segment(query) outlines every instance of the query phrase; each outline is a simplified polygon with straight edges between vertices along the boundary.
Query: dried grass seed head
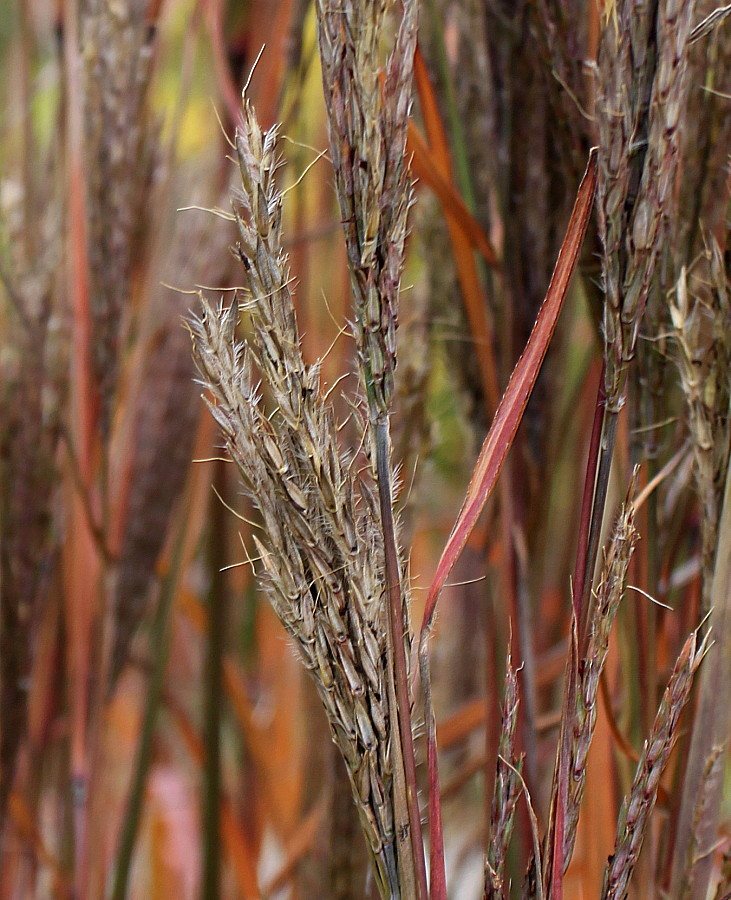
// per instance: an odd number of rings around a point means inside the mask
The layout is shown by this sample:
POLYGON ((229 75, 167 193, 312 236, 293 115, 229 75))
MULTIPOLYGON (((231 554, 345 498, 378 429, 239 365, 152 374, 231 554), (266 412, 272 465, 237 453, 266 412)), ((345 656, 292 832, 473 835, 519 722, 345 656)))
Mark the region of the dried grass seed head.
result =
POLYGON ((386 635, 382 601, 384 563, 377 510, 348 455, 340 450, 333 412, 321 394, 317 366, 307 366, 302 356, 289 283, 287 261, 281 245, 281 194, 276 184, 276 133, 262 134, 251 107, 246 103, 243 123, 236 136, 237 156, 242 175, 242 190, 233 200, 239 235, 238 253, 248 276, 251 298, 245 303, 253 335, 245 347, 234 336, 240 312, 236 304, 216 311, 204 301, 202 314, 191 321, 195 355, 203 380, 211 392, 210 409, 222 427, 229 449, 261 514, 267 539, 256 539, 265 589, 315 681, 329 718, 335 740, 346 760, 355 797, 380 879, 385 882, 394 838, 393 810, 391 804, 391 725, 385 678, 386 635), (252 388, 251 361, 255 362, 262 379, 263 393, 252 388))

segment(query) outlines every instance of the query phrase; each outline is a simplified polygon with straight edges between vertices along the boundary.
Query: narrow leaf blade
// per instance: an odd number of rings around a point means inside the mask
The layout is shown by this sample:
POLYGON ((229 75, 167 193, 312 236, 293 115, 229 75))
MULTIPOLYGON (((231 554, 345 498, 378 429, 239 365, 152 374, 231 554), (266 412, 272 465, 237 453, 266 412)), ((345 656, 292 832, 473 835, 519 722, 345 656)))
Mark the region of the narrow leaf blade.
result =
POLYGON ((586 171, 578 190, 574 207, 545 299, 523 353, 512 374, 480 453, 463 505, 441 557, 428 594, 422 628, 422 634, 430 629, 439 594, 451 570, 462 551, 494 487, 521 420, 551 339, 576 265, 593 206, 597 176, 596 151, 591 151, 586 171))

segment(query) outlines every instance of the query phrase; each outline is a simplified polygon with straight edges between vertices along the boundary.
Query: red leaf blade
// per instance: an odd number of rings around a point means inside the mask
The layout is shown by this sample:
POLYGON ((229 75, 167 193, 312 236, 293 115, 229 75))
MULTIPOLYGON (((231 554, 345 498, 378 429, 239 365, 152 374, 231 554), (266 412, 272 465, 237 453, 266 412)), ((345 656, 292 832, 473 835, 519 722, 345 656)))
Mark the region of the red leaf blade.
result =
POLYGON ((465 545, 494 487, 521 420, 554 331, 578 258, 592 210, 596 186, 596 152, 592 150, 576 199, 567 230, 546 295, 523 353, 514 369, 480 453, 462 507, 438 564, 427 598, 421 637, 430 629, 439 593, 465 545))

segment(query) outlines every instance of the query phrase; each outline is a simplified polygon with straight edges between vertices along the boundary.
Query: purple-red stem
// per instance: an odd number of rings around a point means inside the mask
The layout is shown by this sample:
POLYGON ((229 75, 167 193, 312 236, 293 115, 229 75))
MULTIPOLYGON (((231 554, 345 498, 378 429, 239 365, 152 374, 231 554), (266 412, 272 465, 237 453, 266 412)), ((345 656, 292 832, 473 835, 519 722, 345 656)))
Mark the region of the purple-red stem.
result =
POLYGON ((579 626, 579 634, 583 634, 583 622, 586 604, 586 591, 585 587, 587 566, 587 557, 598 462, 606 396, 604 387, 606 363, 603 359, 599 382, 587 463, 580 518, 576 557, 572 585, 572 599, 574 615, 579 626))
POLYGON ((404 615, 400 568, 396 544, 392 504, 389 453, 388 423, 385 417, 374 424, 379 503, 384 542, 384 554, 389 623, 393 655, 395 688, 398 711, 398 729, 403 761, 410 835, 418 900, 429 900, 417 789, 416 768, 411 723, 406 656, 404 646, 404 615))
POLYGON ((556 789, 550 865, 550 882, 548 896, 553 900, 563 900, 563 875, 566 867, 565 852, 565 819, 568 790, 568 771, 570 746, 576 702, 578 666, 583 652, 589 595, 598 546, 616 432, 617 414, 606 412, 605 377, 605 361, 603 360, 599 381, 584 487, 572 591, 572 631, 558 760, 556 771, 556 789))

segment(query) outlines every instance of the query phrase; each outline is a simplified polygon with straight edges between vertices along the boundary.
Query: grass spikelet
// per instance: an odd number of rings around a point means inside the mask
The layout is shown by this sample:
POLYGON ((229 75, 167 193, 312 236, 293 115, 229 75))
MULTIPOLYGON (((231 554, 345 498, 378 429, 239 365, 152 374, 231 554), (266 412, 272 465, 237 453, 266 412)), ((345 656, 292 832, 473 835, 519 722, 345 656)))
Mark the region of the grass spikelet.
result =
POLYGON ((723 481, 729 454, 729 430, 727 414, 729 403, 729 389, 728 368, 731 361, 729 339, 731 328, 731 309, 720 250, 713 237, 708 255, 711 289, 702 289, 706 297, 692 296, 687 271, 682 267, 677 283, 674 302, 669 305, 677 349, 676 362, 686 403, 689 427, 693 442, 696 480, 703 513, 702 528, 703 613, 710 609, 714 565, 718 536, 718 525, 723 493, 723 481))
POLYGON ((678 658, 659 707, 651 733, 645 742, 630 792, 624 799, 619 816, 615 848, 607 866, 601 900, 623 900, 627 896, 628 886, 641 849, 648 821, 655 804, 661 777, 677 737, 679 720, 689 696, 695 674, 708 648, 705 640, 697 645, 697 634, 693 633, 686 642, 678 658))
POLYGON ((395 5, 391 0, 362 3, 351 0, 318 0, 318 33, 332 157, 338 196, 344 225, 356 315, 356 336, 371 415, 385 414, 390 405, 394 383, 399 280, 402 269, 407 215, 411 199, 411 183, 405 150, 416 34, 417 2, 407 0, 381 79, 378 66, 387 23, 395 5))
POLYGON ((573 850, 580 809, 584 793, 588 755, 596 724, 598 696, 601 675, 606 662, 610 634, 618 609, 626 588, 628 569, 638 535, 634 525, 635 510, 630 498, 635 482, 633 478, 623 507, 618 517, 610 540, 605 552, 600 579, 589 618, 590 628, 585 655, 579 666, 575 713, 572 736, 564 844, 565 865, 568 866, 573 850))
POLYGON ((485 863, 485 880, 483 894, 484 900, 500 900, 507 895, 508 887, 505 874, 506 858, 513 830, 515 809, 521 788, 519 773, 522 767, 522 760, 516 748, 516 731, 518 720, 518 687, 516 674, 509 654, 506 669, 501 727, 490 821, 490 834, 485 863))
MULTIPOLYGON (((409 641, 408 608, 402 587, 403 573, 393 507, 393 470, 389 417, 394 388, 398 303, 409 207, 413 196, 406 149, 417 26, 417 0, 404 1, 394 40, 388 40, 386 23, 396 12, 396 4, 387 0, 362 3, 349 0, 320 0, 316 3, 318 35, 332 161, 344 232, 355 314, 354 331, 369 423, 367 442, 377 490, 388 604, 388 655, 397 742, 394 748, 395 800, 400 832, 408 838, 410 853, 402 871, 413 879, 416 896, 425 900, 428 893, 417 791, 406 646, 409 641), (379 65, 383 43, 389 48, 382 71, 379 65)), ((440 829, 432 818, 432 891, 439 900, 443 889, 443 865, 439 862, 440 848, 436 834, 440 829)))
POLYGON ((599 227, 604 249, 603 266, 605 294, 604 335, 607 348, 606 389, 608 411, 617 411, 621 406, 626 369, 633 356, 639 328, 666 229, 679 155, 679 129, 687 94, 687 50, 694 3, 644 3, 627 0, 615 4, 619 28, 606 24, 600 48, 597 111, 599 134, 599 227))

